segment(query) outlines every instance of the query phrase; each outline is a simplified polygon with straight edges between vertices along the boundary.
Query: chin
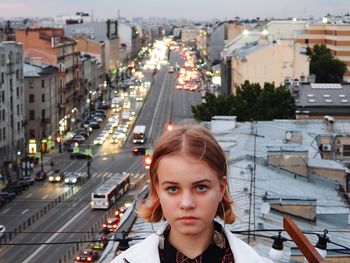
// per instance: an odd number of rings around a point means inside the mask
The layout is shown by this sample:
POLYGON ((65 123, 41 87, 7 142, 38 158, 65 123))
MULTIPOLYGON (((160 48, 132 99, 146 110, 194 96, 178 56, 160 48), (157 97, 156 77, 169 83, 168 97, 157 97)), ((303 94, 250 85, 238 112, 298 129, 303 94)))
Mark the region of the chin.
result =
POLYGON ((173 226, 176 230, 178 232, 184 235, 194 235, 204 232, 206 228, 201 226, 195 225, 177 224, 174 226, 173 226))

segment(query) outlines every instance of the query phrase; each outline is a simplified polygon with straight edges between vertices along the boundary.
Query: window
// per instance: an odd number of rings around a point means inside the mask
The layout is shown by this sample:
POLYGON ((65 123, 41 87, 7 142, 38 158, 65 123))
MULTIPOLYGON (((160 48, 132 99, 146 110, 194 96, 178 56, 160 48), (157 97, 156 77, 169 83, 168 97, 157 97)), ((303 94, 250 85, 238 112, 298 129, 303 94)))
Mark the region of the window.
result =
POLYGON ((3 108, 2 113, 2 120, 5 121, 5 110, 3 108))
POLYGON ((20 108, 18 104, 17 105, 17 116, 21 115, 20 114, 20 108))
POLYGON ((41 80, 41 87, 44 88, 45 88, 45 80, 41 80))
POLYGON ((350 156, 350 145, 343 145, 343 156, 350 156))
POLYGON ((3 138, 5 141, 6 137, 6 128, 4 126, 3 131, 3 138))
POLYGON ((1 95, 2 99, 3 104, 5 101, 5 93, 6 92, 2 91, 2 97, 1 95))
POLYGON ((35 110, 30 110, 29 113, 29 120, 35 120, 35 110))
POLYGON ((16 94, 18 98, 19 96, 19 87, 16 88, 16 94))
POLYGON ((31 79, 29 79, 28 82, 29 88, 32 89, 34 88, 34 81, 31 79))
POLYGON ((17 122, 17 130, 19 134, 20 132, 20 122, 17 122))
POLYGON ((2 72, 1 75, 1 83, 4 83, 4 72, 2 72))
POLYGON ((42 102, 45 102, 45 94, 42 94, 42 102))
POLYGON ((44 122, 45 118, 45 109, 42 109, 41 115, 43 115, 41 117, 44 122))
POLYGON ((35 102, 35 98, 34 94, 29 94, 29 103, 34 103, 35 102))

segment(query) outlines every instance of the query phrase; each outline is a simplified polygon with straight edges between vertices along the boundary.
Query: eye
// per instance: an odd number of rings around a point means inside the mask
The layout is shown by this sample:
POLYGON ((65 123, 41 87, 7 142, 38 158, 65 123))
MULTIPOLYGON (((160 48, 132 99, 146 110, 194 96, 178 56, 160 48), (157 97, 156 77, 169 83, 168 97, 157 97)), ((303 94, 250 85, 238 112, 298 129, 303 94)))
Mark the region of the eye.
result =
POLYGON ((173 194, 171 193, 176 193, 178 189, 176 188, 178 187, 172 186, 168 187, 166 189, 167 192, 173 194))
POLYGON ((197 185, 196 187, 197 191, 202 192, 204 192, 208 190, 208 187, 205 185, 197 185))

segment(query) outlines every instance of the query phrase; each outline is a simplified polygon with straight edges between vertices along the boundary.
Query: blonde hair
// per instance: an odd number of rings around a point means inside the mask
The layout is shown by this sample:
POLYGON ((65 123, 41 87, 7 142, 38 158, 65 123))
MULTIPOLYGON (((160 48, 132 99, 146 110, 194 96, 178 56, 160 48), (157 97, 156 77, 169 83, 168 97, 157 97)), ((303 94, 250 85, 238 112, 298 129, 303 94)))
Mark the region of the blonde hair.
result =
MULTIPOLYGON (((159 199, 156 190, 156 186, 158 182, 157 170, 159 162, 163 157, 176 154, 180 154, 204 161, 218 176, 220 180, 227 178, 227 162, 226 157, 222 149, 211 133, 206 129, 199 125, 188 125, 184 126, 179 126, 170 131, 165 132, 156 142, 149 171, 150 183, 150 187, 148 199, 144 204, 139 205, 138 210, 139 216, 150 222, 159 222, 163 216, 163 214, 159 199)), ((217 214, 224 222, 230 224, 235 221, 235 215, 232 208, 233 201, 229 193, 228 186, 226 186, 222 200, 218 207, 217 214)))

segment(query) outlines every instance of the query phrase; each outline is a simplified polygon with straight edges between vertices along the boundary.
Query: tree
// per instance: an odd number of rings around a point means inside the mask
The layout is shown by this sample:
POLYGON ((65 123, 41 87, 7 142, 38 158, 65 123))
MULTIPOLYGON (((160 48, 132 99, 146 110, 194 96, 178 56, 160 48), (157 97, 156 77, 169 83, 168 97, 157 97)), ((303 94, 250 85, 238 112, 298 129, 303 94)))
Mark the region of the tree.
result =
POLYGON ((205 96, 205 102, 196 106, 192 106, 192 111, 196 120, 201 121, 210 121, 213 116, 220 115, 236 115, 238 121, 262 120, 283 119, 294 118, 295 114, 295 102, 289 90, 284 86, 280 86, 276 88, 274 84, 269 83, 265 83, 264 88, 261 88, 260 84, 256 83, 251 84, 247 81, 236 89, 236 96, 231 95, 229 96, 220 95, 217 97, 210 93, 205 96))
POLYGON ((310 59, 310 73, 315 74, 317 83, 340 83, 343 81, 343 77, 346 71, 347 71, 346 64, 333 56, 330 49, 328 49, 325 45, 321 44, 322 45, 316 45, 312 48, 308 47, 307 50, 307 54, 310 59))

